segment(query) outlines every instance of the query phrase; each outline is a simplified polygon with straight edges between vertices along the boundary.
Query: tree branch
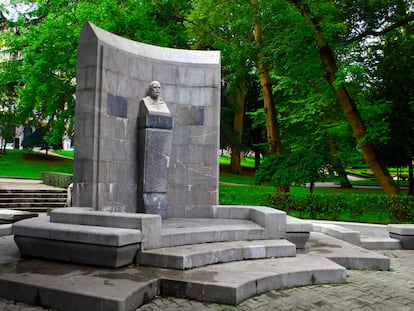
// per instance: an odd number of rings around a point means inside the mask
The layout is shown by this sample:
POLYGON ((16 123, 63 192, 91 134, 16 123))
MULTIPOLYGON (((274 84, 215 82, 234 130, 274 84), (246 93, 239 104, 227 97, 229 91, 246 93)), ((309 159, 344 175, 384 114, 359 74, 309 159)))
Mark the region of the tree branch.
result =
POLYGON ((409 23, 414 21, 414 14, 411 14, 405 18, 398 21, 381 30, 377 31, 370 29, 358 35, 347 40, 349 42, 354 42, 360 40, 369 36, 375 36, 375 37, 383 35, 392 31, 409 23))

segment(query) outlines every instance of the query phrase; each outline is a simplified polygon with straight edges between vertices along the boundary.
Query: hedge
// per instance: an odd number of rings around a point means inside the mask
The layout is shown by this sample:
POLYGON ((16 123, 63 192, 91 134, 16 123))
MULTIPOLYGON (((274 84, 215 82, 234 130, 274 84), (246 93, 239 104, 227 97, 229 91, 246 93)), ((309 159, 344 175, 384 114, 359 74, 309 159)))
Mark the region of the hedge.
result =
POLYGON ((63 188, 67 188, 73 181, 73 176, 72 174, 53 172, 42 172, 42 179, 44 184, 49 185, 56 187, 63 188))
POLYGON ((410 196, 395 196, 364 194, 349 194, 345 195, 337 194, 308 194, 304 196, 294 196, 289 193, 273 193, 267 199, 266 205, 285 211, 290 215, 302 218, 333 220, 353 221, 387 223, 414 223, 414 197, 410 196))

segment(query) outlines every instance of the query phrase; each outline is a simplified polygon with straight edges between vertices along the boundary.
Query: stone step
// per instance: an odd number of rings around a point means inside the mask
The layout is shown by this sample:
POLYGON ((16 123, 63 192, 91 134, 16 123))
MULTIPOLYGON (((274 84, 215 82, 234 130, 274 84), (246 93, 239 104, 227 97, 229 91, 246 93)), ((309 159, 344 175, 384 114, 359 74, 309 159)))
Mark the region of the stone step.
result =
POLYGON ((280 257, 294 257, 296 254, 296 246, 288 241, 279 239, 279 240, 234 241, 230 242, 222 242, 208 243, 170 247, 163 248, 144 251, 138 254, 138 262, 142 265, 164 268, 169 268, 181 270, 191 269, 208 265, 227 262, 239 261, 249 259, 277 258, 280 257))
POLYGON ((308 243, 309 247, 304 251, 308 254, 324 257, 333 261, 348 269, 367 270, 378 270, 385 271, 390 269, 390 259, 387 257, 370 250, 365 249, 361 247, 330 236, 319 232, 311 232, 308 243))
POLYGON ((161 242, 161 247, 166 247, 184 245, 188 245, 215 242, 249 240, 261 240, 266 238, 264 228, 250 220, 236 219, 190 218, 192 219, 182 218, 170 218, 162 221, 161 242))
POLYGON ((65 203, 44 203, 41 202, 37 203, 26 203, 10 204, 0 205, 0 210, 5 209, 24 211, 38 213, 44 213, 54 209, 64 208, 65 207, 65 203))
POLYGON ((39 196, 33 197, 26 196, 24 197, 2 198, 0 198, 0 205, 2 204, 20 202, 66 202, 66 196, 57 196, 37 197, 39 196))
POLYGON ((12 194, 20 195, 21 194, 43 194, 47 193, 56 194, 66 194, 67 192, 67 190, 62 188, 63 189, 0 189, 0 196, 2 196, 12 194))
POLYGON ((16 265, 9 265, 3 269, 0 275, 0 296, 9 299, 43 306, 64 311, 69 310, 96 310, 98 305, 100 311, 113 310, 133 310, 157 295, 183 297, 204 301, 235 305, 252 296, 276 289, 295 286, 329 283, 341 283, 346 281, 346 269, 329 260, 315 256, 301 255, 296 257, 255 260, 251 260, 220 264, 183 271, 138 266, 121 269, 103 269, 94 267, 71 265, 59 262, 34 260, 27 261, 23 260, 16 265), (42 271, 53 271, 54 273, 42 273, 42 271))
POLYGON ((20 220, 36 217, 38 216, 38 214, 29 212, 16 210, 8 209, 0 209, 0 224, 10 224, 20 220))
POLYGON ((323 223, 317 223, 313 222, 313 228, 315 232, 320 232, 328 235, 342 240, 355 245, 360 245, 360 232, 356 230, 333 224, 323 223))
POLYGON ((389 249, 387 250, 396 249, 402 249, 402 246, 400 241, 396 239, 384 237, 367 237, 365 238, 361 237, 361 247, 371 250, 378 250, 389 249))
POLYGON ((0 237, 2 236, 11 235, 11 229, 12 225, 10 224, 1 224, 0 222, 0 237))

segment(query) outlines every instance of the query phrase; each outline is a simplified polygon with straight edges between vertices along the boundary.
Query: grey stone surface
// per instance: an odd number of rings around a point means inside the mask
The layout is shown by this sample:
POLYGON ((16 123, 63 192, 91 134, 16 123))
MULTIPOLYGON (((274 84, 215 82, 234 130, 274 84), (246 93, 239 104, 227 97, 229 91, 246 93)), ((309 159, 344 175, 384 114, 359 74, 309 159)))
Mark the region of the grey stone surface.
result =
POLYGON ((310 232, 287 232, 286 235, 286 239, 291 242, 295 244, 297 249, 304 249, 306 246, 306 244, 310 236, 310 232))
POLYGON ((74 242, 90 244, 112 246, 119 247, 133 244, 140 243, 142 239, 141 231, 132 229, 117 228, 83 225, 56 223, 50 222, 48 217, 40 217, 23 220, 12 225, 12 232, 14 235, 62 241, 74 242))
POLYGON ((249 220, 233 219, 191 218, 170 218, 162 221, 162 235, 161 246, 163 247, 214 242, 227 241, 248 240, 265 239, 265 233, 264 228, 249 220))
POLYGON ((360 245, 360 232, 355 230, 351 229, 345 227, 332 224, 314 223, 313 226, 314 231, 324 233, 342 240, 356 245, 360 245))
POLYGON ((389 237, 367 237, 365 238, 361 238, 361 247, 371 250, 394 249, 402 249, 402 247, 401 243, 398 239, 394 239, 389 237))
POLYGON ((38 214, 26 211, 15 210, 9 209, 0 209, 0 224, 5 223, 12 223, 20 220, 35 217, 39 216, 38 215, 38 214))
POLYGON ((98 269, 91 267, 71 265, 54 262, 31 261, 18 262, 15 267, 8 270, 3 268, 0 278, 0 296, 9 299, 17 300, 31 304, 38 304, 60 310, 68 311, 89 310, 118 310, 123 311, 132 310, 155 296, 158 288, 158 279, 156 275, 153 276, 128 269, 110 270, 98 269), (15 269, 22 273, 14 273, 15 269), (54 273, 47 273, 47 271, 54 271, 54 273))
POLYGON ((402 235, 414 236, 414 224, 391 224, 387 226, 387 228, 388 232, 397 234, 402 235))
POLYGON ((308 220, 305 220, 294 217, 287 215, 286 217, 287 227, 286 231, 289 232, 310 232, 314 230, 313 228, 312 221, 308 220))
POLYGON ((96 244, 89 244, 38 238, 22 236, 15 236, 15 240, 21 254, 23 256, 52 259, 83 264, 92 265, 115 268, 123 267, 134 262, 140 247, 138 243, 117 247, 108 245, 96 244))
POLYGON ((338 283, 346 281, 346 270, 342 267, 326 259, 305 255, 297 256, 299 257, 242 261, 209 266, 185 271, 181 274, 170 276, 163 276, 161 283, 161 294, 179 297, 188 297, 196 300, 225 303, 226 304, 237 304, 249 297, 275 288, 282 288, 288 286, 306 285, 333 282, 338 283))
POLYGON ((11 233, 11 229, 12 225, 10 224, 0 224, 0 236, 4 236, 12 234, 11 233))
POLYGON ((154 214, 160 215, 161 217, 166 218, 168 214, 168 203, 167 198, 168 182, 168 170, 171 158, 172 133, 171 129, 161 129, 152 127, 150 128, 143 128, 138 130, 138 142, 139 146, 138 159, 138 204, 137 211, 141 213, 154 214))
POLYGON ((390 237, 395 239, 399 240, 401 244, 403 249, 414 249, 414 235, 403 235, 391 232, 390 233, 390 237))
POLYGON ((167 195, 168 207, 168 216, 185 217, 194 208, 218 204, 218 161, 220 109, 220 53, 213 51, 194 51, 163 48, 134 42, 111 34, 91 24, 85 24, 80 36, 77 75, 77 92, 75 146, 74 206, 92 207, 96 210, 124 212, 136 212, 138 199, 137 194, 137 176, 138 172, 137 157, 139 152, 137 135, 139 100, 145 96, 149 81, 159 80, 163 87, 163 97, 174 120, 171 156, 167 177, 168 189, 167 195), (197 178, 193 178, 193 171, 198 171, 197 178))
POLYGON ((247 259, 253 259, 277 257, 294 257, 296 253, 296 249, 294 245, 285 240, 257 240, 255 241, 244 241, 222 242, 188 245, 162 248, 141 252, 138 256, 138 263, 145 265, 163 268, 170 268, 184 270, 214 264, 225 262, 239 261, 247 259))
POLYGON ((141 243, 143 249, 150 249, 159 247, 161 242, 161 217, 157 215, 134 213, 105 212, 101 211, 93 211, 88 208, 67 208, 63 209, 58 209, 51 212, 50 219, 53 222, 60 223, 84 225, 97 226, 115 228, 137 229, 141 231, 142 240, 141 243))
POLYGON ((347 268, 352 269, 384 270, 389 270, 390 266, 390 259, 373 251, 367 250, 355 245, 318 232, 312 232, 309 241, 308 240, 309 247, 302 251, 309 254, 321 256, 329 259, 347 268))

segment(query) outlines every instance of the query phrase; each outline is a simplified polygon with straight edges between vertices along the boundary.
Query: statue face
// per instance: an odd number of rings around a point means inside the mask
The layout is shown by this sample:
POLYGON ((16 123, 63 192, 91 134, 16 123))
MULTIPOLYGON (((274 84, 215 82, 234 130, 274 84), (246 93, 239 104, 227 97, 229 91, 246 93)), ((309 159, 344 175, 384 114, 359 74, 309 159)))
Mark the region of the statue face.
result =
POLYGON ((161 84, 159 82, 155 81, 153 81, 150 85, 149 91, 150 89, 150 94, 151 98, 156 99, 158 99, 160 95, 161 91, 161 84))

